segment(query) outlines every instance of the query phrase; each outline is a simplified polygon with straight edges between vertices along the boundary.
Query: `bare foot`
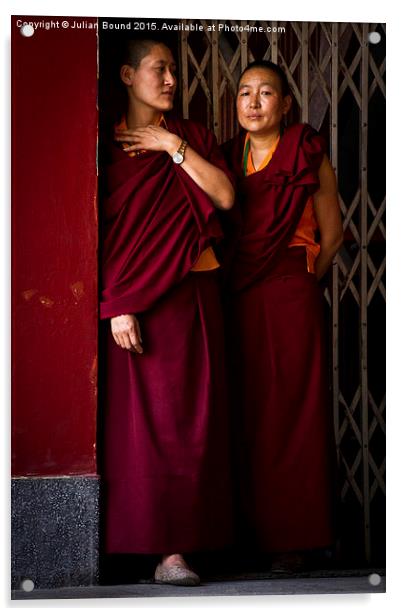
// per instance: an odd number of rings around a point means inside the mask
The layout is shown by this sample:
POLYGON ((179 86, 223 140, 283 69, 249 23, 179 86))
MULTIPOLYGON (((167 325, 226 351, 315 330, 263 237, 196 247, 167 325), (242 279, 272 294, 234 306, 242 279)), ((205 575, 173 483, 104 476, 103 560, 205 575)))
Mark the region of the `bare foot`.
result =
POLYGON ((190 586, 200 585, 200 579, 198 575, 190 569, 181 554, 171 554, 169 555, 164 555, 155 570, 154 579, 156 583, 190 586))
POLYGON ((161 564, 164 566, 171 566, 178 565, 183 567, 188 568, 188 566, 183 557, 181 554, 172 554, 168 555, 164 555, 161 560, 161 564))

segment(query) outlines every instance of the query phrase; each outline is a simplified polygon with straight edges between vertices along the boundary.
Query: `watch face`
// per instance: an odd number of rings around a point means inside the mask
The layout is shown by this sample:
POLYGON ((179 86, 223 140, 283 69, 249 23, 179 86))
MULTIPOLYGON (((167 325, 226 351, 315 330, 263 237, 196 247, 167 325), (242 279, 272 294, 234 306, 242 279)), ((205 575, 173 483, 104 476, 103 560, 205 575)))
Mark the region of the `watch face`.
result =
POLYGON ((178 152, 175 152, 172 157, 174 162, 178 164, 180 164, 182 163, 184 159, 183 155, 178 152))

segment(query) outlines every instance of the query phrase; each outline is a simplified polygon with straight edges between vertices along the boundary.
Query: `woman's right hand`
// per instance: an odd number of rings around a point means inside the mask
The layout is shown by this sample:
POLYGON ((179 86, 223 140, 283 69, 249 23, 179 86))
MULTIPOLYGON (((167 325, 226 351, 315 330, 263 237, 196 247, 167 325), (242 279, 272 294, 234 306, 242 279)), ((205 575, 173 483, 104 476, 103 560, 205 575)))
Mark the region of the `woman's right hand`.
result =
POLYGON ((143 352, 140 328, 137 318, 132 313, 127 315, 121 315, 111 318, 111 330, 115 341, 121 348, 142 354, 143 352))

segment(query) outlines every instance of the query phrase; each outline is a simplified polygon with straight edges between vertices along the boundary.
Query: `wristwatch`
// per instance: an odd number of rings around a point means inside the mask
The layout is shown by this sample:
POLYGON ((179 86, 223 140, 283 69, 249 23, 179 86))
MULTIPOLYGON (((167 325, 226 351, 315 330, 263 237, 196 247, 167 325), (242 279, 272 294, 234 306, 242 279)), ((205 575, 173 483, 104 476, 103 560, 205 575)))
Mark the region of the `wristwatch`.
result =
POLYGON ((184 155, 187 144, 187 141, 183 140, 182 141, 178 149, 172 156, 173 162, 177 164, 181 164, 184 160, 184 155))

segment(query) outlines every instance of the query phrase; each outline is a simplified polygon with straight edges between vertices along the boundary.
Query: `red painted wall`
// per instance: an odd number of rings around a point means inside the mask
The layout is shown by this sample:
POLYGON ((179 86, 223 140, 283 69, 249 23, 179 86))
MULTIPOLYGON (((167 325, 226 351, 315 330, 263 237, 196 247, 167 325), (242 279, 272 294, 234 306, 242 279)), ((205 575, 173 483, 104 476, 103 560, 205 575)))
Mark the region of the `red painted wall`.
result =
MULTIPOLYGON (((96 474, 97 290, 97 181, 96 158, 97 134, 97 38, 95 29, 72 29, 74 18, 12 17, 12 375, 12 471, 15 476, 37 475, 42 476, 96 474), (19 21, 58 22, 60 27, 38 27, 32 37, 23 37, 17 25, 19 21), (69 28, 60 25, 66 18, 69 28)), ((75 18, 79 22, 95 23, 94 19, 75 18)))

